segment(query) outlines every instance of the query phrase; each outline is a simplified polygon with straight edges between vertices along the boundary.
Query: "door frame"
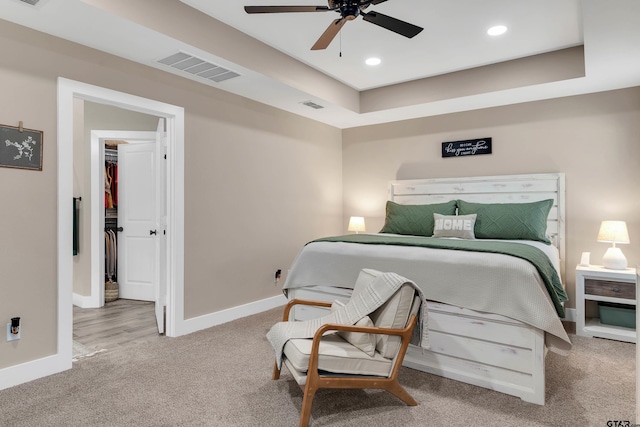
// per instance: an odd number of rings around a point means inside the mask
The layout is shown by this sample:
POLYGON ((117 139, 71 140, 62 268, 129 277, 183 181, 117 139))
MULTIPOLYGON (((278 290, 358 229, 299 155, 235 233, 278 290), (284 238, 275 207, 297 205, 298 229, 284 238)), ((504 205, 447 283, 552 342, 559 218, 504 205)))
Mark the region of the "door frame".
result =
POLYGON ((58 276, 57 280, 58 294, 58 335, 57 370, 71 369, 72 355, 73 313, 72 297, 73 269, 72 240, 73 156, 73 102, 75 98, 165 118, 167 135, 167 173, 166 177, 167 231, 166 270, 167 296, 167 336, 178 336, 187 333, 184 316, 184 108, 141 97, 59 77, 58 82, 58 207, 58 276))

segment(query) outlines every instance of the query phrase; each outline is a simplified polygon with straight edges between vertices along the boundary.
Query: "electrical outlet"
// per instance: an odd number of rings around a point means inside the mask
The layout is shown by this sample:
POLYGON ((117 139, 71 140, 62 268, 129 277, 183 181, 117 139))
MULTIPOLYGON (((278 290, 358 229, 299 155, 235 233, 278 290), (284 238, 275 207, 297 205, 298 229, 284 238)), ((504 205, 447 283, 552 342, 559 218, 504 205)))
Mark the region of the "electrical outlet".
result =
POLYGON ((11 331, 11 323, 8 323, 7 326, 7 341, 12 341, 20 339, 21 335, 21 331, 19 328, 17 334, 13 334, 11 331))

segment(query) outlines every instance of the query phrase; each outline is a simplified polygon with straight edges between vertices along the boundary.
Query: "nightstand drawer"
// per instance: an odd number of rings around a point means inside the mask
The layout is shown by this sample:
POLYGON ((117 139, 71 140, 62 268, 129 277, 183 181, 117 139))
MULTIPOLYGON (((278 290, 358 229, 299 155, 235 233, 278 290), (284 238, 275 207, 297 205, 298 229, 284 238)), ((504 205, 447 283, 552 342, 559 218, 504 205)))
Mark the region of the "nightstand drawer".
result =
POLYGON ((636 286, 632 283, 610 281, 585 278, 584 282, 585 286, 585 294, 628 299, 636 300, 636 286))

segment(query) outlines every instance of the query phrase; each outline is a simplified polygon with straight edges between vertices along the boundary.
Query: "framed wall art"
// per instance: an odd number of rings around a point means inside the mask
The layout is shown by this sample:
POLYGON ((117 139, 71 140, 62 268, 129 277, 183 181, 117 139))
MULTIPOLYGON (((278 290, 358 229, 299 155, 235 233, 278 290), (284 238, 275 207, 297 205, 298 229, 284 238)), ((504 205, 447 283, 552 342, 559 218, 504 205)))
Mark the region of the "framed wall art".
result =
POLYGON ((22 126, 16 127, 0 125, 0 167, 16 168, 42 171, 43 135, 43 131, 22 128, 22 126))

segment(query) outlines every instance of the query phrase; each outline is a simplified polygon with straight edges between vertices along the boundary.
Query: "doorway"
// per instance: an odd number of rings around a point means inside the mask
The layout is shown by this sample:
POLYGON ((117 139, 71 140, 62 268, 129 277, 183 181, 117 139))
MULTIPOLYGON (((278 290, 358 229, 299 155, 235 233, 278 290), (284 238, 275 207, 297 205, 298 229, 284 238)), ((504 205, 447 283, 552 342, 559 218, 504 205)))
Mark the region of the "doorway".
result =
POLYGON ((55 369, 65 370, 71 367, 73 323, 72 296, 73 269, 72 256, 73 219, 72 205, 69 201, 73 199, 73 102, 74 98, 113 106, 165 118, 167 139, 166 208, 166 240, 167 244, 166 257, 160 261, 167 266, 163 273, 166 280, 166 336, 178 336, 184 334, 184 229, 184 109, 179 107, 59 77, 58 82, 58 293, 58 350, 55 369))

